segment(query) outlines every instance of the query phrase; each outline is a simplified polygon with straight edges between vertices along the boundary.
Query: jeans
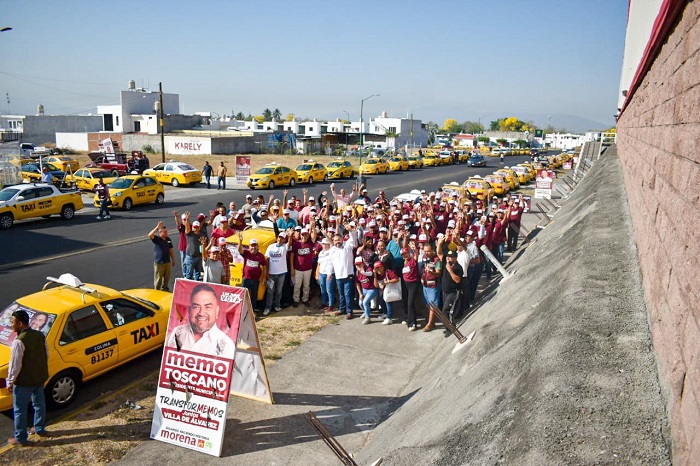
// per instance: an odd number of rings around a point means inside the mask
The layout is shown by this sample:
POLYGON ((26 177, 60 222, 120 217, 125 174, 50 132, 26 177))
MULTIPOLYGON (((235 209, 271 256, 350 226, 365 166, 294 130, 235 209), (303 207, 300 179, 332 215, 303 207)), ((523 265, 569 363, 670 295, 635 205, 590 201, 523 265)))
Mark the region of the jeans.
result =
POLYGON ((108 208, 107 203, 109 199, 105 198, 106 199, 101 199, 100 204, 100 211, 99 216, 101 217, 105 217, 110 215, 108 208))
POLYGON ((205 180, 207 188, 208 189, 212 188, 211 187, 210 181, 211 177, 211 175, 205 175, 205 180))
POLYGON ((416 325, 416 308, 415 304, 420 286, 420 282, 404 282, 406 292, 404 296, 404 306, 406 310, 407 316, 407 323, 409 327, 416 325))
POLYGON ((218 176, 217 183, 218 189, 226 189, 226 177, 222 176, 218 176))
POLYGON ((381 302, 383 302, 385 307, 386 313, 385 311, 386 317, 386 318, 391 319, 393 315, 393 303, 391 302, 387 302, 382 298, 381 302))
POLYGON ((337 284, 334 275, 319 274, 319 283, 321 291, 321 297, 322 305, 332 307, 335 301, 335 295, 337 284))
POLYGON ((33 386, 14 386, 13 387, 14 432, 14 438, 23 443, 27 441, 28 435, 27 431, 28 409, 30 398, 34 408, 34 424, 35 432, 41 432, 45 431, 46 421, 46 409, 44 389, 43 385, 33 386))
POLYGON ((521 226, 510 223, 508 227, 508 238, 507 245, 508 243, 507 249, 512 252, 517 249, 518 238, 520 229, 521 226))
POLYGON ((363 318, 370 318, 371 306, 371 301, 376 297, 378 293, 378 289, 363 289, 363 297, 361 302, 361 306, 363 311, 363 318))
POLYGON ((470 302, 473 302, 475 298, 480 278, 482 274, 483 266, 483 262, 474 265, 473 269, 470 274, 469 279, 469 298, 470 302))
MULTIPOLYGON (((503 264, 504 252, 505 246, 505 242, 501 242, 497 244, 496 244, 494 248, 495 249, 494 254, 496 258, 500 264, 503 264)), ((494 265, 494 274, 496 270, 497 270, 494 265)))
POLYGON ((185 274, 185 266, 186 252, 184 251, 179 251, 180 255, 180 260, 182 275, 184 278, 185 274))
POLYGON ((265 310, 272 310, 274 305, 275 310, 281 310, 281 301, 282 295, 286 274, 285 272, 281 274, 272 274, 268 276, 274 283, 274 290, 267 289, 266 294, 266 299, 265 310))
POLYGON ((252 307, 253 310, 255 310, 257 306, 258 294, 260 281, 247 278, 242 279, 242 286, 249 290, 252 307))
POLYGON ((426 306, 429 304, 432 304, 439 307, 440 295, 440 288, 438 287, 433 288, 423 287, 423 296, 426 306))
POLYGON ((353 307, 353 282, 354 278, 352 275, 346 278, 340 278, 336 280, 338 288, 339 298, 339 309, 340 313, 346 312, 351 315, 353 307))
POLYGON ((301 301, 305 303, 309 301, 310 284, 312 271, 310 270, 304 271, 300 271, 295 269, 294 272, 295 273, 294 278, 295 278, 293 296, 293 302, 298 303, 301 296, 301 301))
POLYGON ((183 271, 186 279, 199 281, 201 277, 202 271, 202 261, 201 257, 195 257, 186 255, 185 260, 183 264, 183 271))

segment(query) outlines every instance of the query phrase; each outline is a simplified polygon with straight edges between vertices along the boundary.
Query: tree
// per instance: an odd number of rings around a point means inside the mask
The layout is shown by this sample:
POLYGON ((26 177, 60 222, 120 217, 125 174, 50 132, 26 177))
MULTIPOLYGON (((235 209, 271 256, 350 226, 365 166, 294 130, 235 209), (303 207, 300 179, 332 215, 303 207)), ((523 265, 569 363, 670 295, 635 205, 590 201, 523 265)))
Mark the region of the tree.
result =
POLYGON ((245 120, 245 117, 243 113, 242 112, 238 112, 235 116, 235 119, 240 121, 245 120))
POLYGON ((245 121, 253 121, 254 117, 249 113, 245 119, 245 121))
POLYGON ((264 119, 264 121, 271 121, 272 119, 272 111, 268 108, 267 108, 263 110, 262 115, 264 119))
POLYGON ((263 123, 265 121, 269 121, 263 116, 265 115, 259 115, 254 117, 254 120, 259 123, 263 123))
POLYGON ((280 121, 282 117, 282 115, 279 109, 277 107, 272 113, 272 118, 276 120, 276 121, 280 121))
POLYGON ((294 121, 295 117, 296 116, 292 113, 288 113, 285 119, 285 121, 291 122, 289 121, 294 121))
POLYGON ((490 142, 490 138, 489 137, 481 136, 483 137, 478 137, 477 140, 479 142, 483 142, 481 143, 488 144, 490 142))
POLYGON ((522 139, 518 139, 513 142, 515 144, 520 148, 522 148, 526 147, 528 143, 527 141, 522 139))
POLYGON ((504 118, 500 118, 496 120, 490 122, 490 128, 488 128, 492 131, 496 131, 500 130, 501 121, 505 119, 504 118))
POLYGON ((507 143, 508 142, 507 139, 501 138, 499 138, 495 141, 501 146, 505 146, 507 143))
POLYGON ((521 131, 523 124, 524 123, 515 117, 507 117, 509 118, 502 119, 499 126, 499 131, 506 131, 517 132, 521 131))
POLYGON ((428 133, 428 145, 432 145, 435 141, 435 138, 439 130, 439 128, 437 124, 429 120, 426 124, 426 129, 428 133))
POLYGON ((448 133, 452 133, 452 134, 461 132, 462 129, 460 124, 454 119, 449 119, 445 120, 444 124, 441 130, 444 132, 448 133))
POLYGON ((480 134, 484 132, 484 128, 482 124, 478 122, 468 121, 461 124, 463 132, 471 134, 480 134))

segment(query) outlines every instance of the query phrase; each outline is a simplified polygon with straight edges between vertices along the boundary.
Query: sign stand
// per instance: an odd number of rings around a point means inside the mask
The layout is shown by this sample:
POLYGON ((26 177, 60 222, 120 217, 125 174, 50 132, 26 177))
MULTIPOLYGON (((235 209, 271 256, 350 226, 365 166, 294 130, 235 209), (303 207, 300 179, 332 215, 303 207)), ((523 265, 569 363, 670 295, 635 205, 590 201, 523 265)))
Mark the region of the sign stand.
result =
MULTIPOLYGON (((431 303, 428 306, 429 310, 433 312, 442 322, 446 329, 454 335, 458 339, 458 343, 452 351, 453 354, 464 348, 468 344, 471 342, 475 334, 475 331, 471 332, 466 338, 459 330, 441 310, 441 309, 431 303)), ((454 302, 457 303, 458 300, 454 302)))

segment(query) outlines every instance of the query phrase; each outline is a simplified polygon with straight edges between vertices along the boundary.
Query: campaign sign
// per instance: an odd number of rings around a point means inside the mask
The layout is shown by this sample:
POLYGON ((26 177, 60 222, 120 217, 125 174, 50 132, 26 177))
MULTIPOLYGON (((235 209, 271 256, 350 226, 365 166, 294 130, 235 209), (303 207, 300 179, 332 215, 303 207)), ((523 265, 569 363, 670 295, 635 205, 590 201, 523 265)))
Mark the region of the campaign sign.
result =
POLYGON ((250 175, 251 163, 251 156, 236 156, 236 184, 246 185, 248 179, 250 175))
POLYGON ((554 171, 545 169, 538 169, 537 172, 535 190, 535 198, 546 198, 550 200, 553 186, 554 171))
POLYGON ((247 300, 246 289, 179 279, 175 283, 169 322, 160 370, 151 434, 151 438, 216 456, 221 455, 225 425, 241 315, 247 300))
POLYGON ((529 213, 531 209, 531 196, 527 195, 514 194, 510 194, 510 197, 515 200, 519 200, 522 196, 522 203, 523 213, 529 213))

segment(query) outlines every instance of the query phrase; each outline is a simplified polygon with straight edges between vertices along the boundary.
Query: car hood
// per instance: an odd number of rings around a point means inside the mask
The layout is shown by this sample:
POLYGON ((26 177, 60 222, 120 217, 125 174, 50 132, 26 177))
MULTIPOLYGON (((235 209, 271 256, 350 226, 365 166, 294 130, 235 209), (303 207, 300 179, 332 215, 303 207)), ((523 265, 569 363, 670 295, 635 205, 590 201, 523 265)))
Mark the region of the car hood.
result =
POLYGON ((10 347, 3 344, 0 344, 0 370, 4 369, 5 368, 9 365, 10 357, 10 347))
POLYGON ((172 303, 173 295, 172 293, 158 290, 138 288, 140 289, 131 289, 122 291, 121 293, 150 301, 158 305, 162 311, 169 312, 172 303))

